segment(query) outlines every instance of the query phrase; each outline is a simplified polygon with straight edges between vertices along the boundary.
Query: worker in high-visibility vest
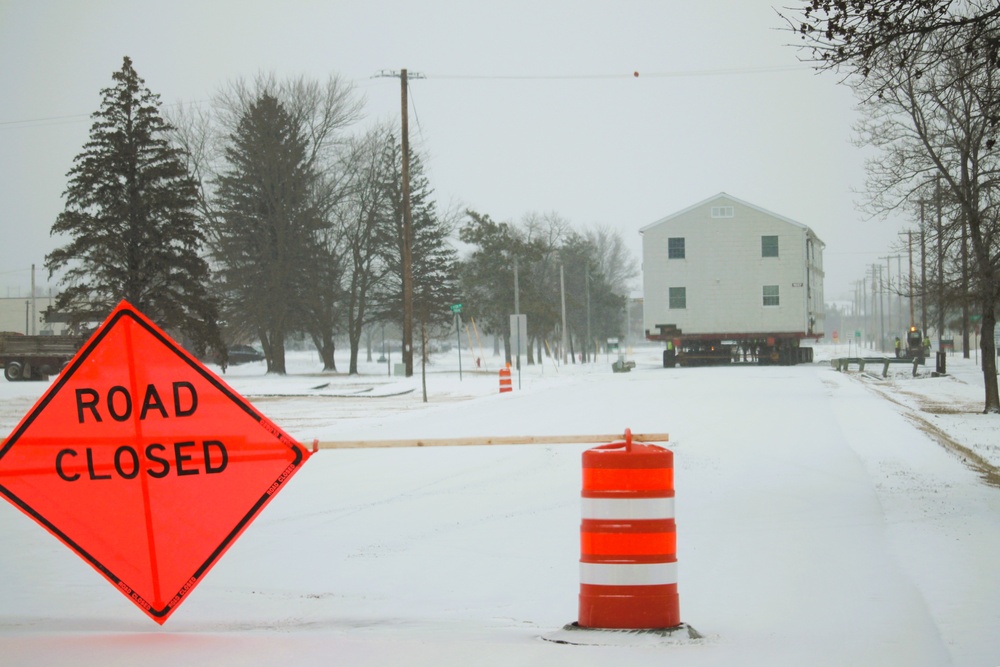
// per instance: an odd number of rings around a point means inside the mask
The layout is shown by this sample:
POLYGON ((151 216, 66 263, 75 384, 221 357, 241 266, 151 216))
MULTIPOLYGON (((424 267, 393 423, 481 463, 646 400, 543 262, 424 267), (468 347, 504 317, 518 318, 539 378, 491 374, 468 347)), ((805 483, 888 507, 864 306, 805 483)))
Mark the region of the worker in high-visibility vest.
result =
POLYGON ((900 338, 896 335, 894 344, 895 346, 895 357, 900 359, 901 347, 901 342, 900 338))
POLYGON ((666 342, 666 350, 664 353, 664 367, 668 367, 672 368, 674 365, 675 354, 675 350, 673 340, 669 339, 666 342))

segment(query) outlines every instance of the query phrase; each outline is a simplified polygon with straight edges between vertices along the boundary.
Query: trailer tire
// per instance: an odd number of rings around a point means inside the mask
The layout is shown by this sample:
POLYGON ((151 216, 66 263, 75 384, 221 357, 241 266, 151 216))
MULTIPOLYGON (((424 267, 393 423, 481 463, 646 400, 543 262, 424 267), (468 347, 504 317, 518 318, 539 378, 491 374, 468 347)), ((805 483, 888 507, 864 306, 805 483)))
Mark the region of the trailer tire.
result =
POLYGON ((23 375, 23 367, 21 363, 16 361, 11 361, 6 364, 4 370, 4 376, 7 380, 12 382, 21 380, 23 375))

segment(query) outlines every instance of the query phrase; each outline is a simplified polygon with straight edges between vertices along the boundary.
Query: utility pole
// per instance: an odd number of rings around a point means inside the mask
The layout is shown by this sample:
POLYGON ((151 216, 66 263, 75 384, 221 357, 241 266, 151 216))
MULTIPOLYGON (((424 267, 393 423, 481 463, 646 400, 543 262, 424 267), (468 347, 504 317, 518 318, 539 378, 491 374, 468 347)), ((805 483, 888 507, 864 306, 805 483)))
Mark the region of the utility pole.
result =
POLYGON ((561 300, 561 313, 562 325, 561 329, 562 337, 561 343, 562 347, 563 364, 568 364, 567 330, 566 329, 566 307, 565 296, 564 273, 564 267, 560 262, 560 278, 561 300))
POLYGON ((909 287, 909 303, 910 325, 911 326, 915 325, 914 296, 913 271, 913 239, 912 230, 908 230, 908 255, 909 267, 908 271, 909 287))
POLYGON ((868 339, 873 327, 871 323, 868 298, 867 285, 867 275, 865 274, 862 279, 861 283, 862 314, 863 312, 864 330, 863 334, 864 339, 868 339))
MULTIPOLYGON (((520 315, 519 300, 519 285, 518 262, 517 254, 513 259, 514 299, 514 312, 515 316, 520 315)), ((517 323, 517 336, 515 354, 515 362, 516 368, 519 372, 521 368, 520 361, 521 346, 520 335, 520 327, 517 323)), ((515 323, 519 319, 515 317, 515 323)), ((520 374, 519 381, 520 383, 520 374)))
POLYGON ((589 345, 592 344, 591 323, 590 291, 589 269, 585 275, 586 297, 587 327, 587 343, 584 349, 585 359, 589 356, 589 345))
POLYGON ((412 217, 410 201, 408 115, 408 77, 424 78, 422 74, 414 73, 410 76, 405 68, 398 72, 383 70, 374 77, 400 78, 401 87, 401 142, 402 164, 401 168, 403 223, 402 254, 403 321, 402 328, 402 353, 406 377, 413 376, 413 290, 412 267, 412 217))
POLYGON ((879 274, 879 280, 882 284, 882 288, 885 293, 885 304, 889 310, 889 314, 885 317, 889 322, 889 331, 891 332, 894 327, 892 325, 892 261, 892 255, 878 258, 885 260, 885 281, 882 280, 882 273, 880 269, 879 274))
POLYGON ((885 310, 883 298, 883 293, 885 285, 882 278, 881 265, 873 265, 873 288, 874 290, 877 279, 879 304, 878 305, 879 313, 880 339, 879 348, 880 352, 885 353, 885 310), (878 274, 878 279, 874 277, 876 270, 878 274))
POLYGON ((31 264, 31 326, 30 330, 32 336, 37 335, 37 320, 38 322, 37 314, 36 295, 35 272, 35 264, 31 264))
POLYGON ((925 340, 929 340, 927 325, 927 310, 926 306, 927 296, 927 288, 926 273, 927 269, 926 260, 926 239, 925 202, 921 200, 920 254, 921 258, 920 296, 921 312, 921 326, 923 334, 925 340))
POLYGON ((412 217, 410 203, 409 161, 407 75, 407 69, 402 69, 400 73, 401 91, 401 141, 402 165, 401 169, 403 216, 402 285, 403 291, 403 324, 402 329, 403 357, 406 377, 411 377, 413 372, 412 326, 413 320, 412 250, 412 238, 411 233, 412 217))
POLYGON ((941 351, 945 323, 944 292, 944 264, 943 241, 942 218, 942 208, 940 192, 940 176, 938 176, 935 185, 936 214, 937 218, 938 284, 938 302, 937 306, 938 314, 938 350, 941 351))
MULTIPOLYGON (((902 285, 903 285, 901 269, 901 255, 897 254, 896 256, 897 262, 897 279, 898 283, 897 294, 897 308, 898 324, 897 331, 903 331, 907 330, 909 325, 902 322, 904 318, 902 304, 902 285)), ((903 337, 905 338, 905 333, 903 337)))

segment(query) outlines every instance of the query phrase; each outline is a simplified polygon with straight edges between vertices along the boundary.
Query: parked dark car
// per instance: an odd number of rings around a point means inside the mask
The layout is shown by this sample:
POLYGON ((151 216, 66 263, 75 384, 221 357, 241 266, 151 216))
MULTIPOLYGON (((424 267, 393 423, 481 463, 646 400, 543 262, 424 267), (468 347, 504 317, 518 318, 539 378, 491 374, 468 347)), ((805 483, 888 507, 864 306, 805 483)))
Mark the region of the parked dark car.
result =
POLYGON ((228 348, 228 361, 229 365, 235 365, 252 362, 261 361, 265 359, 265 355, 261 352, 249 345, 233 345, 228 348))

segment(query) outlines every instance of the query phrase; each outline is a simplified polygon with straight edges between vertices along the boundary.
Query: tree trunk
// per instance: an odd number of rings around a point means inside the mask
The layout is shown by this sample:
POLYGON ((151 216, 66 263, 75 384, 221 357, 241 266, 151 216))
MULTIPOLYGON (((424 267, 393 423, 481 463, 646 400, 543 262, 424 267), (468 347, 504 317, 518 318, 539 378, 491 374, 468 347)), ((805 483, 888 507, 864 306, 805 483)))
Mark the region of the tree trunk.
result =
POLYGON ((332 335, 324 334, 324 340, 320 352, 323 363, 323 371, 336 371, 335 354, 335 344, 333 340, 332 335))
MULTIPOLYGON (((969 226, 967 222, 963 222, 962 229, 961 264, 962 276, 962 288, 964 296, 969 294, 968 242, 968 236, 969 226)), ((970 358, 969 304, 967 298, 962 301, 962 330, 963 356, 966 360, 970 358)))
POLYGON ((355 330, 355 327, 349 327, 350 358, 349 367, 349 375, 359 375, 358 364, 358 359, 360 348, 360 339, 361 337, 360 330, 355 330))
POLYGON ((271 374, 273 365, 273 353, 271 344, 271 340, 267 332, 262 328, 258 328, 258 338, 261 344, 262 349, 265 356, 266 366, 266 372, 271 374))
POLYGON ((994 332, 996 324, 995 313, 992 302, 983 305, 983 310, 980 346, 982 355, 982 368, 985 390, 985 403, 984 414, 1000 414, 1000 391, 998 391, 997 368, 997 357, 994 340, 994 332))
POLYGON ((282 375, 286 375, 286 370, 284 340, 283 332, 272 332, 269 337, 271 354, 268 358, 268 373, 273 373, 282 375))
POLYGON ((324 372, 329 371, 336 371, 335 356, 335 345, 332 334, 328 332, 324 332, 322 336, 318 336, 314 333, 310 333, 310 337, 319 355, 324 367, 324 372))

